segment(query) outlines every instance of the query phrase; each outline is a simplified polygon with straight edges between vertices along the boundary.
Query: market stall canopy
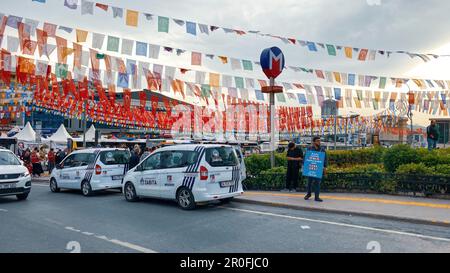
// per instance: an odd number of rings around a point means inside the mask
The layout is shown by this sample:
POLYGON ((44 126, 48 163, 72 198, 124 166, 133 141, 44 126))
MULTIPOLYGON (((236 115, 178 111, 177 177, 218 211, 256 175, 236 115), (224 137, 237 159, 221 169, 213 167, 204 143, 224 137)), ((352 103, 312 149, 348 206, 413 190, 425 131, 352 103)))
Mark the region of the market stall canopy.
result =
POLYGON ((95 137, 96 129, 93 124, 92 126, 91 124, 91 126, 88 130, 87 132, 86 130, 86 141, 90 142, 94 142, 95 141, 95 137))
POLYGON ((69 133, 67 131, 64 125, 65 124, 61 124, 57 131, 50 137, 44 140, 47 141, 52 141, 56 143, 67 143, 67 139, 73 139, 69 133))
MULTIPOLYGON (((86 135, 85 136, 86 142, 95 142, 95 137, 96 127, 95 129, 94 125, 90 125, 92 126, 86 131, 86 135)), ((75 138, 72 139, 77 142, 83 142, 83 135, 82 133, 79 137, 75 138)))
POLYGON ((27 142, 36 142, 37 138, 36 139, 37 134, 36 133, 33 129, 30 123, 28 122, 22 130, 14 136, 17 140, 27 142))

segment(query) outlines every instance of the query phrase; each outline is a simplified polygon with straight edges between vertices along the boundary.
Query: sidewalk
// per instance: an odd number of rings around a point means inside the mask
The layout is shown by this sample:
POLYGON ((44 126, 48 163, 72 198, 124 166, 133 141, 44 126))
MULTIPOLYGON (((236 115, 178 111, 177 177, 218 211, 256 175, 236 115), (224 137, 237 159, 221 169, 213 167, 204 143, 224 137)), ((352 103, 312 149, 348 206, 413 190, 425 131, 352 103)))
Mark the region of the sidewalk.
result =
POLYGON ((290 193, 276 192, 248 191, 239 197, 235 198, 237 202, 274 206, 302 210, 318 211, 372 217, 412 222, 416 223, 440 225, 450 227, 450 200, 420 198, 397 196, 369 194, 337 193, 325 193, 319 197, 325 201, 322 203, 314 202, 314 195, 308 202, 303 199, 305 193, 290 193))

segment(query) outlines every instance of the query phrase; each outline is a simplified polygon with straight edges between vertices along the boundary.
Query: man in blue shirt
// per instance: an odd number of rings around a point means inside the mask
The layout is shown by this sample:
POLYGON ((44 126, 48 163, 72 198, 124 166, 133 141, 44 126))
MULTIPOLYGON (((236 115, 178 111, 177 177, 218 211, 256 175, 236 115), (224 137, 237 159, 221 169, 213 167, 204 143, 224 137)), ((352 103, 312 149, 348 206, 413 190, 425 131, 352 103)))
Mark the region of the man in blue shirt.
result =
MULTIPOLYGON (((305 200, 309 200, 311 198, 312 194, 312 189, 313 183, 315 186, 315 201, 319 202, 323 202, 323 200, 319 198, 320 192, 320 184, 322 181, 322 179, 315 178, 309 177, 308 180, 307 190, 307 194, 304 198, 305 200)), ((325 154, 324 164, 323 175, 324 176, 326 175, 327 161, 326 151, 324 147, 321 146, 321 141, 320 137, 314 137, 313 140, 313 144, 306 150, 311 151, 324 152, 325 154)))

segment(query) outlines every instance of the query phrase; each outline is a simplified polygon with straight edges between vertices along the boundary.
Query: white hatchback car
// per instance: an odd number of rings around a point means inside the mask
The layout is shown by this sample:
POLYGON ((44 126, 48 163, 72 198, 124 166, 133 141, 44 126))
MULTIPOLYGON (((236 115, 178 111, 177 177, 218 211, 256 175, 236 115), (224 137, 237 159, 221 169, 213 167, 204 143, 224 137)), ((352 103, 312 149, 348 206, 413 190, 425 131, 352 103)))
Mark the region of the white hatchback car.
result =
POLYGON ((16 155, 9 150, 0 148, 0 196, 8 196, 15 195, 18 200, 26 200, 31 190, 31 176, 27 168, 23 166, 20 160, 16 156, 16 155))
POLYGON ((155 151, 125 175, 123 189, 126 200, 131 202, 136 201, 141 197, 150 197, 176 200, 180 207, 184 209, 194 209, 197 203, 201 203, 216 200, 223 202, 229 202, 234 197, 243 194, 242 181, 240 171, 240 163, 235 151, 231 146, 212 144, 194 144, 190 145, 178 145, 161 148, 155 151))
POLYGON ((93 149, 79 150, 71 153, 53 170, 50 179, 50 188, 52 192, 59 192, 61 188, 81 190, 84 196, 90 196, 95 191, 111 189, 122 189, 122 184, 124 175, 128 170, 128 166, 130 157, 130 153, 127 149, 105 148, 95 148, 93 149))

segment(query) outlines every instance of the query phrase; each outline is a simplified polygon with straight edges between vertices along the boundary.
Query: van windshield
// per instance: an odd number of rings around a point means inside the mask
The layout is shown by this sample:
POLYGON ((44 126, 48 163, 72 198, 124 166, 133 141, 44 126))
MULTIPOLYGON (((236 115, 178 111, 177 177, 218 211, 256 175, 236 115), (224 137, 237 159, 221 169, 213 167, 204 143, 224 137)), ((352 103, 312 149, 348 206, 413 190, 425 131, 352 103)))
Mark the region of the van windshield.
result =
POLYGON ((17 158, 13 153, 9 152, 0 151, 0 165, 21 165, 20 161, 17 158))
POLYGON ((100 160, 103 164, 107 165, 128 164, 129 162, 130 157, 130 153, 128 151, 124 150, 113 150, 109 151, 102 151, 100 154, 100 160))
POLYGON ((213 167, 232 166, 236 166, 240 163, 238 163, 238 159, 234 150, 232 147, 216 147, 214 148, 207 148, 205 153, 206 159, 206 161, 213 167))

